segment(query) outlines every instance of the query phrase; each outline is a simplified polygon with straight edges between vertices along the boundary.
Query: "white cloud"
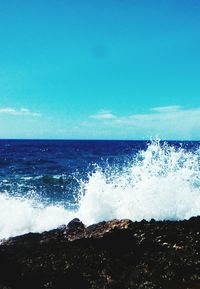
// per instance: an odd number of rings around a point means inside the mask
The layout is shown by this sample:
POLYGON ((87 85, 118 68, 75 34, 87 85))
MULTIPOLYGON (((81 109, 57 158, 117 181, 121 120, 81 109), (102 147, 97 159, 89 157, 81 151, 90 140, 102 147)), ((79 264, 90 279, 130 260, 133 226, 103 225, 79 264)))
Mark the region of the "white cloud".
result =
POLYGON ((90 116, 91 118, 99 120, 106 120, 115 119, 115 115, 112 114, 111 111, 107 110, 100 110, 98 113, 90 116))
POLYGON ((169 113, 181 110, 182 108, 181 106, 175 105, 174 106, 170 106, 158 107, 151 108, 151 111, 153 111, 161 113, 169 113))
POLYGON ((113 115, 111 111, 107 111, 108 116, 106 118, 106 112, 100 112, 93 116, 98 122, 98 127, 105 128, 112 128, 113 132, 116 131, 120 134, 127 134, 130 138, 139 137, 159 136, 160 138, 171 139, 200 139, 200 108, 190 109, 185 109, 180 106, 165 106, 161 107, 155 107, 150 109, 148 113, 142 114, 134 114, 130 115, 122 116, 113 115), (103 117, 100 117, 102 113, 103 117))
POLYGON ((40 113, 35 112, 31 112, 30 110, 26 108, 22 108, 18 110, 14 108, 8 107, 4 108, 0 108, 0 114, 4 114, 16 116, 28 116, 35 117, 40 116, 40 113))

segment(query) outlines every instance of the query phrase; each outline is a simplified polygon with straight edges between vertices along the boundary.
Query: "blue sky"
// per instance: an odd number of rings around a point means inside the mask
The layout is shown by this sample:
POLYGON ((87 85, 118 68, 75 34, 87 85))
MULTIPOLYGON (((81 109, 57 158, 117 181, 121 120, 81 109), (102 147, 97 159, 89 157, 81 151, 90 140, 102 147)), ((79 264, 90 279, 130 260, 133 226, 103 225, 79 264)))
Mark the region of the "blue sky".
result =
POLYGON ((0 138, 44 138, 79 139, 147 139, 158 136, 162 139, 200 139, 200 0, 68 0, 36 0, 32 1, 22 0, 0 0, 0 138))

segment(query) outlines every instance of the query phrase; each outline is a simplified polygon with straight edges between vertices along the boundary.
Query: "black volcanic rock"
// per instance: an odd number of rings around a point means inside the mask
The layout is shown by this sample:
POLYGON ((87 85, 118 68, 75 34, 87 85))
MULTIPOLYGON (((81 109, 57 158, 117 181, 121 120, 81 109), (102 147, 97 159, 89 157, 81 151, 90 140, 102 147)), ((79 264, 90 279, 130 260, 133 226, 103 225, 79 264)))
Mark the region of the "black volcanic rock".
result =
POLYGON ((66 226, 40 234, 36 233, 31 233, 4 241, 0 246, 0 289, 79 289, 95 288, 102 289, 126 289, 130 288, 137 289, 200 289, 200 217, 194 217, 187 221, 173 222, 168 221, 160 222, 154 220, 133 223, 129 220, 114 220, 107 222, 103 222, 87 227, 78 219, 74 219, 66 226))

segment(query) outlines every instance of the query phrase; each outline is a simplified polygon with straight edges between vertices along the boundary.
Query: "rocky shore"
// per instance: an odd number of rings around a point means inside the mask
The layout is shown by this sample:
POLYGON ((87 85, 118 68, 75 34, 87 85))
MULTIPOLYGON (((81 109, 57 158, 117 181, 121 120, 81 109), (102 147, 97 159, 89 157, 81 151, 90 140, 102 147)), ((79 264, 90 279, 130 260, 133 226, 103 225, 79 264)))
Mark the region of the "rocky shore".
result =
POLYGON ((31 233, 4 241, 0 246, 0 289, 13 289, 17 288, 24 289, 82 289, 91 288, 126 289, 130 288, 137 289, 200 289, 200 217, 194 217, 187 221, 174 222, 170 221, 157 222, 153 220, 149 221, 133 222, 127 220, 103 222, 87 227, 76 218, 68 224, 51 231, 42 233, 31 233))

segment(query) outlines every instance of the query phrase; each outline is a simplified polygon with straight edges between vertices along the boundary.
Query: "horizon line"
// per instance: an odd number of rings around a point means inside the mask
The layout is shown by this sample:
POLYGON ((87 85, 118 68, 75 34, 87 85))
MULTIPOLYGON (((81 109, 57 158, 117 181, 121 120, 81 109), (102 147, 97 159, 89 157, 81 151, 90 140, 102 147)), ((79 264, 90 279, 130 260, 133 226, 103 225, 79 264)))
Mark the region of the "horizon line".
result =
POLYGON ((83 139, 69 138, 70 139, 64 138, 0 138, 0 141, 147 141, 145 142, 157 140, 162 142, 166 141, 168 142, 172 141, 181 142, 200 142, 200 138, 199 140, 185 139, 161 139, 157 138, 153 139, 116 139, 87 139, 81 138, 83 139))

